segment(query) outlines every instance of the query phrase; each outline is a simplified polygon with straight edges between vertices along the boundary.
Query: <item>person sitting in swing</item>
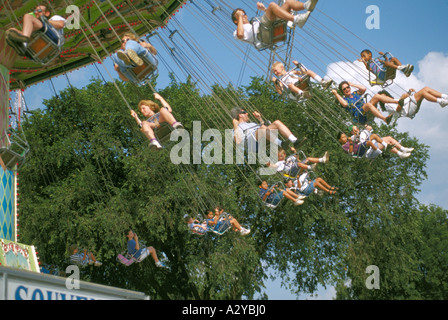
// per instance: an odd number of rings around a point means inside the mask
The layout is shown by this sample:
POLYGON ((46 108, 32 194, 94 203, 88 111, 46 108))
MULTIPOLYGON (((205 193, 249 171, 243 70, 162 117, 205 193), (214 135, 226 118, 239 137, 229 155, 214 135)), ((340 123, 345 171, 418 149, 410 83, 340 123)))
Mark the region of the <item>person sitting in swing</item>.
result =
POLYGON ((145 41, 141 40, 132 33, 128 32, 123 35, 121 42, 122 44, 120 50, 112 54, 111 57, 114 63, 114 68, 117 72, 121 80, 130 82, 133 77, 129 72, 130 69, 143 65, 144 62, 142 58, 146 58, 150 64, 156 67, 158 63, 155 57, 157 55, 157 51, 153 45, 145 41))
POLYGON ((199 220, 193 218, 187 214, 185 215, 184 216, 185 221, 187 224, 189 229, 194 233, 198 234, 203 235, 209 231, 209 229, 207 221, 200 222, 199 220))
POLYGON ((337 137, 338 141, 341 143, 343 151, 353 156, 361 157, 365 157, 371 159, 375 159, 378 155, 382 154, 382 152, 378 145, 374 143, 374 141, 379 142, 381 145, 383 142, 380 137, 373 133, 368 139, 363 142, 357 141, 352 137, 348 137, 344 132, 340 132, 337 137))
POLYGON ((309 179, 309 175, 308 172, 304 172, 295 180, 296 186, 302 195, 307 197, 314 192, 316 188, 328 193, 335 196, 337 188, 330 185, 322 178, 318 177, 313 180, 309 179))
MULTIPOLYGON (((300 98, 305 96, 305 92, 299 87, 301 79, 305 76, 308 76, 313 79, 317 82, 326 90, 333 82, 332 80, 325 80, 323 79, 313 71, 305 68, 301 64, 299 70, 294 69, 290 71, 286 71, 284 64, 278 61, 277 61, 272 64, 271 69, 276 77, 273 77, 272 80, 274 82, 277 93, 281 95, 284 89, 288 89, 292 93, 292 97, 296 98, 300 98)), ((292 62, 297 66, 300 66, 297 60, 292 62)))
MULTIPOLYGON (((396 139, 390 136, 380 137, 381 141, 381 149, 383 146, 385 151, 388 146, 392 146, 390 151, 395 154, 401 158, 407 158, 415 148, 410 148, 402 146, 396 139)), ((358 141, 362 143, 371 138, 373 129, 369 124, 364 126, 363 130, 361 130, 355 125, 351 125, 349 129, 352 135, 352 140, 358 141)), ((378 141, 377 139, 374 140, 378 141)))
POLYGON ((250 229, 247 229, 241 226, 241 225, 233 216, 229 215, 225 217, 222 217, 224 213, 224 209, 223 209, 218 206, 214 208, 214 214, 212 210, 207 210, 207 220, 206 218, 207 225, 210 230, 221 230, 231 226, 234 232, 238 232, 243 236, 244 236, 250 233, 250 229))
POLYGON ((159 127, 161 123, 165 122, 169 124, 175 129, 182 129, 183 125, 175 119, 172 113, 172 108, 164 98, 158 93, 154 93, 154 98, 162 104, 162 108, 160 108, 159 104, 153 101, 149 100, 141 100, 138 105, 139 111, 148 119, 145 121, 141 121, 135 111, 131 109, 131 116, 135 119, 141 130, 150 142, 149 145, 150 149, 160 150, 162 147, 160 143, 157 139, 153 130, 159 127))
POLYGON ((387 125, 391 122, 393 115, 385 116, 374 106, 379 102, 399 104, 399 101, 389 97, 382 95, 375 94, 368 102, 364 101, 363 96, 367 90, 364 86, 346 81, 342 81, 339 85, 339 89, 343 95, 340 95, 337 90, 333 89, 332 92, 342 107, 346 109, 353 116, 355 121, 362 124, 367 124, 367 113, 371 113, 373 116, 383 120, 387 125), (351 87, 358 89, 353 92, 351 91, 351 87))
POLYGON ((377 58, 373 58, 370 50, 366 49, 361 52, 361 60, 366 67, 366 69, 376 75, 377 79, 382 82, 386 82, 386 69, 393 69, 401 71, 406 77, 410 76, 414 68, 414 66, 410 64, 403 65, 396 57, 387 57, 383 52, 379 52, 380 55, 383 56, 384 60, 377 58))
POLYGON ((270 187, 265 179, 259 184, 259 195, 262 201, 268 205, 277 206, 282 199, 284 197, 294 203, 294 205, 300 205, 304 203, 303 199, 306 197, 297 194, 288 188, 284 189, 280 188, 277 184, 270 187))
POLYGON ((301 160, 295 148, 291 147, 290 149, 294 154, 288 157, 286 151, 281 148, 278 151, 278 160, 275 164, 267 163, 267 166, 274 168, 279 172, 290 172, 293 166, 297 166, 297 169, 313 170, 317 165, 319 163, 327 163, 329 160, 329 154, 327 150, 321 158, 307 157, 305 159, 301 160))
POLYGON ((293 145, 297 146, 301 144, 303 140, 299 141, 296 136, 292 134, 288 127, 279 120, 276 120, 268 125, 265 124, 259 112, 253 112, 253 116, 258 120, 259 124, 253 122, 249 122, 249 116, 247 111, 239 107, 235 107, 231 111, 233 126, 234 140, 237 145, 244 145, 247 141, 248 148, 250 152, 256 152, 258 141, 263 138, 281 147, 282 146, 282 142, 274 132, 276 130, 293 145))
MULTIPOLYGON (((425 100, 432 102, 437 103, 443 108, 448 105, 448 94, 444 94, 436 90, 429 87, 425 87, 418 91, 412 88, 408 90, 408 92, 404 94, 400 97, 399 104, 396 108, 392 106, 383 102, 379 102, 380 108, 384 111, 389 113, 397 117, 406 117, 413 118, 419 110, 422 102, 425 100)), ((379 95, 383 95, 393 98, 388 91, 383 90, 378 92, 379 95)))
POLYGON ((70 257, 70 263, 74 264, 75 265, 82 266, 82 267, 93 264, 94 266, 98 267, 102 265, 102 263, 98 261, 92 252, 88 252, 87 249, 83 249, 81 253, 76 244, 72 244, 69 249, 70 257))
POLYGON ((20 55, 22 55, 32 37, 33 32, 41 31, 47 35, 54 44, 59 45, 60 40, 64 40, 63 31, 65 25, 66 19, 59 15, 55 15, 50 18, 51 14, 50 10, 44 5, 39 5, 30 13, 26 13, 23 18, 22 32, 15 28, 11 28, 6 31, 6 42, 20 55), (49 18, 46 22, 40 18, 43 16, 49 18))
POLYGON ((125 234, 127 238, 127 248, 128 254, 132 256, 135 259, 140 262, 144 260, 148 255, 151 255, 157 267, 166 267, 166 265, 158 259, 157 252, 152 246, 148 247, 140 248, 140 243, 139 243, 137 234, 130 230, 126 230, 125 234))
MULTIPOLYGON (((257 2, 257 9, 264 12, 260 22, 269 29, 272 25, 278 19, 286 21, 290 21, 296 26, 303 27, 307 20, 310 14, 314 9, 318 0, 309 0, 304 3, 294 0, 286 0, 282 6, 272 2, 266 8, 264 4, 260 2, 257 2), (303 10, 307 10, 307 12, 296 15, 291 14, 291 11, 301 11, 303 10)), ((269 35, 265 33, 263 28, 260 29, 260 23, 256 22, 252 25, 243 9, 237 8, 232 12, 231 17, 237 28, 234 32, 234 37, 239 40, 251 43, 255 43, 259 39, 264 43, 268 43, 269 35)))
POLYGON ((375 159, 387 149, 390 144, 392 147, 389 152, 396 154, 401 160, 409 157, 414 149, 402 146, 397 140, 390 136, 381 137, 376 134, 372 133, 372 127, 367 125, 361 133, 357 126, 351 126, 350 128, 352 136, 350 138, 343 132, 338 133, 337 138, 341 144, 344 151, 349 154, 360 157, 364 157, 370 159, 375 159))

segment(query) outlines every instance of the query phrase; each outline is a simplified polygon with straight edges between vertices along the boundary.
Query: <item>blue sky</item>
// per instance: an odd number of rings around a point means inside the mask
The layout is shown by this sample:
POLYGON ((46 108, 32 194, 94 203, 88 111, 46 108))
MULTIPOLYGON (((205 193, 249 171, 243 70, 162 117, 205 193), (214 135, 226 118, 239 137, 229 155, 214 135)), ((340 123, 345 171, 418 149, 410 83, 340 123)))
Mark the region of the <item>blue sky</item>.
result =
MULTIPOLYGON (((409 63, 415 66, 413 74, 408 78, 399 74, 391 90, 396 96, 411 88, 420 89, 427 86, 448 94, 448 44, 446 40, 448 0, 435 0, 428 2, 406 0, 348 0, 344 1, 320 0, 308 23, 302 30, 298 29, 295 34, 293 57, 323 76, 336 78, 342 74, 335 74, 333 67, 342 61, 354 62, 363 48, 370 47, 380 51, 390 51, 404 63, 409 63), (319 46, 319 42, 313 34, 329 33, 331 29, 337 39, 332 49, 321 55, 314 45, 319 46), (365 9, 370 5, 375 5, 379 10, 379 29, 368 29, 365 24, 370 15, 365 9)), ((159 50, 159 55, 167 64, 160 63, 158 87, 164 87, 168 82, 167 72, 173 71, 180 80, 185 79, 186 73, 171 59, 168 51, 164 49, 164 43, 172 44, 168 38, 169 31, 177 30, 178 34, 172 37, 186 53, 190 50, 180 37, 190 39, 189 43, 208 60, 208 66, 198 60, 192 62, 199 75, 205 79, 204 90, 209 90, 207 83, 214 79, 219 83, 247 84, 253 75, 266 75, 269 58, 266 52, 249 51, 250 60, 246 64, 242 79, 240 76, 245 59, 248 45, 232 40, 230 32, 232 25, 228 14, 223 14, 231 8, 243 7, 250 17, 256 14, 255 0, 233 1, 196 0, 195 4, 189 3, 180 10, 168 24, 168 29, 160 30, 160 37, 154 37, 150 40, 159 50), (212 4, 220 3, 223 13, 216 12, 214 23, 204 23, 212 4), (209 75, 207 67, 220 71, 209 75)), ((421 203, 438 205, 446 209, 448 205, 445 162, 448 158, 448 148, 444 145, 448 139, 448 107, 442 109, 438 104, 425 102, 414 119, 398 119, 398 130, 408 132, 430 147, 430 159, 427 164, 428 178, 421 187, 421 192, 418 197, 421 203)), ((54 94, 51 82, 46 82, 32 86, 25 91, 25 97, 29 108, 41 107, 42 99, 49 98, 54 94)), ((86 85, 91 77, 99 76, 95 67, 87 67, 67 74, 72 84, 78 87, 86 85)), ((267 282, 267 293, 271 299, 295 299, 288 290, 279 288, 279 281, 267 282)), ((110 59, 106 59, 105 63, 97 67, 109 82, 109 76, 106 70, 115 77, 110 59)), ((64 76, 60 76, 52 81, 58 91, 68 86, 64 76)), ((318 298, 327 299, 333 295, 332 289, 318 292, 318 298)))

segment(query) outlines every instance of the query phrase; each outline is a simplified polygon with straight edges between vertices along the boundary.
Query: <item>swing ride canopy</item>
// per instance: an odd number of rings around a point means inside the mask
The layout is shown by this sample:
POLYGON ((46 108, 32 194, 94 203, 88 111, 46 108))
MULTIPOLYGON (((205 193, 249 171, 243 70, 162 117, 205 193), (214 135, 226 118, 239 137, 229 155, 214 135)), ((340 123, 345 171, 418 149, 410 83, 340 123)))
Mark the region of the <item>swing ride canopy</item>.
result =
POLYGON ((76 28, 76 20, 71 20, 64 30, 65 43, 60 55, 45 66, 23 57, 19 57, 5 42, 5 31, 12 27, 21 29, 24 14, 31 12, 39 4, 47 4, 47 1, 31 0, 24 0, 11 2, 2 0, 0 7, 0 50, 2 51, 0 63, 10 70, 10 90, 23 89, 31 85, 58 75, 102 60, 121 47, 120 39, 122 34, 131 30, 140 37, 148 34, 149 32, 165 25, 173 14, 184 4, 177 0, 160 0, 156 1, 138 0, 54 0, 48 1, 48 6, 51 10, 53 15, 57 14, 66 18, 76 19, 76 11, 69 9, 74 8, 79 9, 79 28, 76 28))

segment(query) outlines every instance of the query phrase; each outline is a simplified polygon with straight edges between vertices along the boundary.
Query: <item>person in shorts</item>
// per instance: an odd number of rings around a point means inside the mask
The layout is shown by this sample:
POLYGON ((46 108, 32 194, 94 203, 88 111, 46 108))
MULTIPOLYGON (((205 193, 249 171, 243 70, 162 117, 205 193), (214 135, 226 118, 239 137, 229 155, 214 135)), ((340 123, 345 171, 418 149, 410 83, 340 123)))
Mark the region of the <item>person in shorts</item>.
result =
POLYGON ((305 68, 297 61, 293 61, 293 64, 300 68, 288 71, 286 70, 284 64, 281 62, 277 61, 272 64, 271 69, 275 76, 271 79, 275 84, 275 88, 277 92, 281 95, 284 89, 288 89, 291 94, 287 96, 292 99, 299 97, 305 96, 305 92, 300 88, 300 84, 302 80, 306 75, 313 79, 322 86, 322 88, 326 89, 334 82, 331 80, 324 80, 317 74, 313 71, 305 68))
POLYGON ((20 52, 16 47, 21 46, 26 47, 32 36, 32 33, 39 31, 45 33, 54 43, 59 45, 64 39, 63 30, 65 26, 66 19, 59 15, 55 15, 50 18, 51 12, 45 5, 38 5, 32 13, 25 14, 23 18, 22 31, 15 28, 11 28, 6 31, 7 43, 20 54, 20 52), (41 17, 42 16, 49 18, 46 23, 41 17))
POLYGON ((206 218, 207 225, 210 230, 220 230, 222 234, 226 230, 231 227, 234 232, 239 232, 242 237, 250 233, 250 229, 242 227, 240 223, 232 216, 226 213, 222 207, 216 206, 214 212, 211 210, 207 210, 206 215, 207 213, 207 220, 206 218))
POLYGON ((249 152, 258 153, 258 142, 262 139, 266 139, 280 147, 283 142, 275 135, 277 129, 279 134, 286 139, 287 139, 295 146, 300 145, 302 141, 299 141, 295 135, 293 135, 289 128, 279 120, 277 120, 267 125, 259 112, 253 112, 253 115, 259 123, 250 122, 249 115, 247 111, 239 107, 235 107, 230 111, 233 121, 233 132, 234 140, 237 146, 247 146, 247 151, 249 152))
POLYGON ((288 188, 284 189, 280 188, 277 184, 270 187, 265 179, 259 185, 259 196, 264 203, 272 207, 276 207, 284 197, 294 203, 294 205, 300 205, 304 203, 303 198, 304 200, 305 196, 298 195, 288 188))
POLYGON ((146 247, 141 248, 140 245, 137 234, 130 230, 126 230, 125 234, 128 240, 127 243, 127 248, 128 254, 135 258, 139 262, 143 261, 148 255, 152 256, 157 267, 166 267, 164 263, 159 260, 156 251, 152 246, 146 247))
POLYGON ((367 124, 367 116, 369 113, 375 117, 383 120, 386 124, 390 124, 393 115, 385 116, 376 108, 376 104, 381 101, 387 103, 399 104, 399 101, 386 96, 375 94, 368 103, 363 97, 366 92, 367 88, 361 85, 346 81, 342 81, 339 85, 339 90, 342 94, 341 96, 336 89, 332 89, 332 92, 342 107, 352 114, 353 119, 356 123, 367 124), (355 91, 350 90, 352 87, 356 89, 355 91))
POLYGON ((196 220, 198 219, 193 219, 192 217, 187 214, 185 216, 184 214, 184 219, 188 226, 191 232, 195 234, 203 235, 208 232, 209 227, 208 229, 207 221, 203 221, 203 222, 196 220))
POLYGON ((397 58, 390 55, 384 54, 383 52, 379 52, 380 58, 372 58, 372 52, 368 49, 366 49, 361 52, 361 60, 366 67, 366 69, 376 75, 377 79, 384 82, 386 77, 387 69, 395 69, 401 71, 406 77, 410 76, 414 68, 413 65, 409 64, 403 65, 397 58))
MULTIPOLYGON (((276 2, 271 2, 266 9, 264 4, 260 2, 257 2, 257 9, 264 12, 263 16, 261 18, 261 23, 267 28, 271 27, 274 22, 279 19, 292 22, 296 26, 303 27, 314 8, 318 0, 309 0, 304 3, 294 0, 286 0, 282 6, 279 6, 276 2), (307 12, 296 15, 291 14, 291 11, 301 11, 303 10, 307 10, 307 12)), ((260 22, 255 22, 251 24, 244 10, 240 8, 236 8, 231 14, 231 18, 237 27, 233 34, 235 39, 255 44, 258 40, 266 43, 266 35, 263 34, 263 28, 260 32, 260 22)))
POLYGON ((409 157, 414 148, 409 148, 402 145, 394 138, 390 136, 381 137, 376 134, 372 133, 372 127, 366 126, 361 132, 357 126, 351 126, 352 137, 348 137, 345 133, 340 132, 337 137, 342 146, 342 147, 345 152, 354 156, 363 157, 370 159, 375 159, 381 154, 391 145, 390 152, 397 155, 401 160, 409 157))
POLYGON ((141 130, 150 142, 148 146, 152 149, 159 150, 163 148, 160 143, 156 138, 154 131, 161 123, 165 122, 171 125, 175 129, 182 129, 183 125, 175 119, 172 113, 172 109, 169 103, 158 93, 154 93, 154 98, 162 104, 162 108, 159 104, 151 100, 141 100, 138 105, 139 111, 148 119, 145 121, 141 121, 135 111, 131 109, 131 116, 135 119, 141 130))
POLYGON ((76 244, 72 244, 69 249, 70 257, 70 263, 74 265, 77 265, 83 267, 89 265, 94 264, 94 266, 98 267, 102 265, 102 263, 98 261, 97 260, 93 253, 87 251, 87 249, 80 250, 76 244))
MULTIPOLYGON (((400 97, 399 103, 396 107, 386 103, 380 102, 379 103, 381 109, 397 117, 403 117, 414 118, 417 113, 420 109, 421 105, 424 100, 435 103, 437 103, 443 108, 448 105, 448 94, 444 94, 427 86, 418 91, 412 88, 408 90, 408 92, 404 94, 400 97)), ((386 90, 382 90, 376 94, 392 97, 386 90)))
POLYGON ((316 188, 317 188, 326 192, 330 194, 331 195, 335 195, 336 193, 337 188, 330 185, 322 178, 320 177, 315 178, 314 180, 310 180, 308 172, 303 172, 295 182, 300 193, 301 194, 307 197, 313 193, 316 188))
POLYGON ((382 143, 381 138, 375 134, 370 135, 369 139, 362 141, 357 140, 353 136, 349 137, 344 133, 340 132, 337 137, 338 141, 341 143, 343 151, 353 156, 361 157, 367 157, 366 154, 367 150, 373 150, 369 151, 368 158, 373 159, 383 152, 374 141, 382 143))
POLYGON ((118 74, 121 80, 126 81, 136 82, 133 76, 129 73, 129 69, 143 65, 144 62, 142 58, 146 58, 151 65, 155 68, 157 68, 158 62, 156 58, 157 51, 153 45, 148 42, 141 40, 132 33, 128 32, 123 35, 121 42, 122 44, 120 50, 112 54, 111 58, 114 63, 114 69, 118 74))

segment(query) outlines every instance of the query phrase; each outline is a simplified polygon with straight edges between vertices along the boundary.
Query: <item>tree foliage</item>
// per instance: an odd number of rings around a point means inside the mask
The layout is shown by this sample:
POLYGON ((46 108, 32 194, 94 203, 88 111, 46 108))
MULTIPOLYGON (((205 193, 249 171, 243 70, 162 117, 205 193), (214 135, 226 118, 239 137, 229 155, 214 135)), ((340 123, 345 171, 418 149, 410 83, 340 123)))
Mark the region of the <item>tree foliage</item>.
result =
MULTIPOLYGON (((384 126, 374 128, 382 135, 390 135, 416 149, 411 159, 401 160, 389 153, 374 161, 350 158, 344 154, 336 140, 336 130, 328 125, 319 110, 325 106, 343 114, 328 92, 316 90, 314 101, 304 105, 284 101, 261 78, 255 78, 247 88, 215 85, 211 94, 202 94, 191 80, 181 83, 175 81, 159 92, 173 107, 173 113, 191 133, 194 121, 200 121, 202 133, 209 128, 217 128, 222 134, 233 126, 227 112, 233 107, 243 103, 253 106, 271 121, 281 119, 297 136, 309 138, 302 149, 308 156, 319 157, 326 151, 330 151, 330 163, 318 166, 317 174, 339 189, 337 195, 310 196, 301 207, 284 202, 275 211, 264 207, 259 200, 257 165, 210 165, 203 163, 174 165, 171 161, 169 147, 158 153, 149 151, 148 143, 130 116, 127 104, 137 110, 138 100, 152 98, 150 87, 119 83, 120 94, 113 84, 94 79, 83 89, 68 88, 45 102, 47 109, 36 111, 23 125, 31 150, 27 164, 21 170, 22 241, 38 246, 41 260, 64 268, 68 263, 67 247, 74 243, 92 250, 103 264, 100 268, 88 267, 81 272, 85 280, 145 292, 153 299, 233 299, 265 297, 264 282, 270 268, 294 293, 315 292, 319 286, 338 284, 338 299, 446 298, 446 240, 447 231, 446 210, 420 206, 414 195, 426 175, 427 148, 409 135, 384 126), (194 215, 220 205, 252 230, 245 238, 231 231, 220 237, 209 233, 203 239, 190 234, 183 219, 184 214, 194 215), (115 260, 117 254, 125 250, 125 228, 131 228, 168 263, 170 270, 156 268, 151 258, 126 268, 115 260), (375 264, 381 271, 381 290, 366 290, 366 268, 375 264)), ((341 128, 346 127, 342 119, 334 118, 341 128)))

